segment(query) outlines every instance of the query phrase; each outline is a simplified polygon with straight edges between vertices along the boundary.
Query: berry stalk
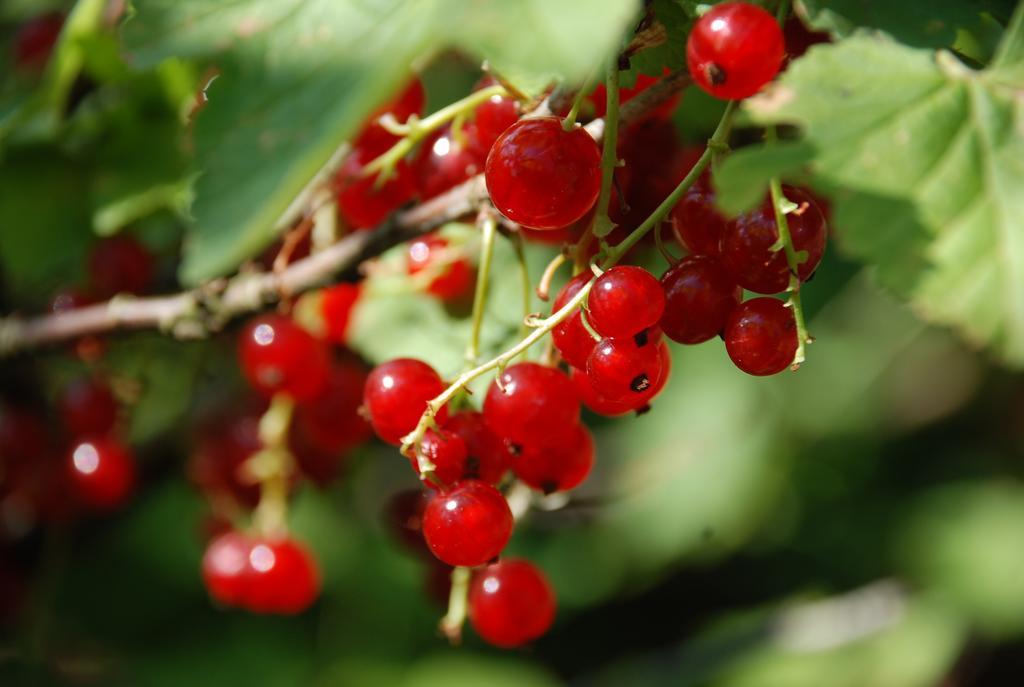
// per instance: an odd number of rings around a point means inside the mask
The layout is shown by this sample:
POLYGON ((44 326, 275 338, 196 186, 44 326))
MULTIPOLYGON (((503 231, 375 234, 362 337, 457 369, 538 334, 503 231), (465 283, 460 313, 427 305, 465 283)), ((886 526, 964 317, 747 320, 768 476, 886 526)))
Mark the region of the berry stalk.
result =
MULTIPOLYGON (((773 177, 770 181, 770 191, 782 250, 784 250, 790 273, 788 290, 789 296, 788 303, 792 310, 797 329, 797 349, 791 366, 795 371, 805 359, 805 345, 812 340, 807 331, 800 293, 800 279, 798 275, 799 266, 801 261, 794 247, 789 229, 784 206, 788 203, 782 191, 781 180, 777 177, 773 177)), ((774 141, 774 130, 770 138, 774 141)))
POLYGON ((471 577, 471 571, 468 567, 458 566, 453 569, 450 576, 451 582, 448 610, 439 623, 439 629, 452 644, 458 644, 461 640, 462 628, 467 617, 469 584, 471 577))
POLYGON ((472 319, 470 335, 466 356, 470 365, 477 364, 480 355, 479 344, 487 295, 488 284, 493 253, 494 241, 496 230, 496 221, 490 213, 485 212, 480 223, 481 229, 481 242, 480 255, 472 311, 472 319))
POLYGON ((619 111, 619 67, 617 61, 609 61, 606 73, 606 111, 601 163, 602 175, 593 234, 600 239, 608 235, 614 228, 608 214, 614 173, 619 164, 617 149, 618 145, 619 111))
POLYGON ((278 393, 272 399, 269 407, 259 421, 259 436, 264 448, 250 458, 249 468, 260 481, 260 499, 253 516, 256 529, 266 536, 282 535, 287 529, 286 519, 288 494, 288 482, 294 460, 287 445, 289 429, 296 405, 288 394, 278 393))

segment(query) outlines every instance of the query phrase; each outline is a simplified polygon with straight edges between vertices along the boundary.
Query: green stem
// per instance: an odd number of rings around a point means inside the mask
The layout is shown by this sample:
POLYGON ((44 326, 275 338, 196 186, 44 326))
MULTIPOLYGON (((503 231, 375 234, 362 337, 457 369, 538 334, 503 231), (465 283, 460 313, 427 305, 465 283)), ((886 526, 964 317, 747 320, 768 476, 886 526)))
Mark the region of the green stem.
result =
POLYGON ((617 60, 610 60, 606 70, 606 109, 601 162, 602 175, 599 198, 597 204, 593 232, 599 239, 606 236, 614 229, 608 213, 615 171, 618 166, 617 146, 619 122, 619 72, 617 60))
POLYGON ((469 568, 460 566, 453 569, 451 573, 451 584, 447 614, 440 620, 440 628, 443 634, 454 644, 458 643, 461 639, 462 628, 467 617, 468 603, 468 591, 471 572, 469 568))
POLYGON ((668 214, 682 196, 697 180, 710 163, 714 151, 726 146, 732 120, 736 107, 736 101, 730 101, 726 107, 721 119, 704 152, 688 174, 643 223, 608 253, 602 265, 606 269, 621 260, 624 255, 668 214))
POLYGON ((779 24, 784 24, 784 23, 789 12, 790 4, 790 0, 780 0, 776 13, 776 19, 779 24))
POLYGON ((256 462, 255 470, 258 474, 260 485, 260 499, 253 515, 254 525, 259 532, 267 536, 279 536, 287 531, 287 515, 288 487, 293 458, 288 447, 288 436, 295 405, 290 396, 278 392, 272 399, 269 407, 259 421, 259 435, 263 448, 248 460, 256 462))
POLYGON ((488 285, 494 245, 494 239, 496 231, 496 220, 489 214, 481 221, 481 245, 472 312, 472 319, 470 336, 466 356, 470 364, 478 363, 479 353, 480 335, 482 327, 486 302, 488 285))
POLYGON ((499 85, 493 85, 480 90, 452 103, 421 120, 415 120, 398 128, 405 135, 387 151, 368 164, 363 171, 364 177, 380 172, 378 180, 381 184, 391 176, 397 163, 407 156, 417 144, 431 133, 462 114, 468 112, 495 95, 507 95, 506 89, 499 85))

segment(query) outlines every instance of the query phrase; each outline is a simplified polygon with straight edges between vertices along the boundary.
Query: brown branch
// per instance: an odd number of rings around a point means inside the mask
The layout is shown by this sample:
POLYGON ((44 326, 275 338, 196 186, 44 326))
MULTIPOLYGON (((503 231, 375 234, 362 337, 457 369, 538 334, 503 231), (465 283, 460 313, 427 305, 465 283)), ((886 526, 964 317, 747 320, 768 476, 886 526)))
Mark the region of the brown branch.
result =
MULTIPOLYGON (((217 279, 194 289, 173 295, 152 297, 118 296, 106 302, 64 312, 25 318, 13 315, 0 319, 0 357, 38 346, 121 329, 158 329, 179 338, 200 338, 220 330, 234 317, 258 310, 278 300, 283 293, 298 294, 325 284, 337 275, 414 236, 476 212, 489 199, 482 173, 428 201, 397 213, 374 230, 351 233, 332 245, 277 272, 243 271, 229 279, 217 279)), ((657 84, 622 106, 619 120, 625 125, 640 119, 689 83, 689 76, 683 71, 668 75, 657 84)), ((596 140, 602 138, 604 122, 599 118, 584 127, 596 140)))

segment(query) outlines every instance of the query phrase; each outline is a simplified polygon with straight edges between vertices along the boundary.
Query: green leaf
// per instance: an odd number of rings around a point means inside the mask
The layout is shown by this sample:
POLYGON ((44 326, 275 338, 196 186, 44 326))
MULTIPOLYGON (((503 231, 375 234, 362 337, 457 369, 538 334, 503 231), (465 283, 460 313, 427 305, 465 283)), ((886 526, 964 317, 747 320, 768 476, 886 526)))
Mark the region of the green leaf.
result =
POLYGON ((746 111, 760 124, 795 124, 802 128, 803 140, 819 152, 810 166, 818 186, 833 191, 839 235, 848 250, 877 267, 879 278, 906 298, 929 321, 957 326, 970 340, 991 346, 1010 363, 1024 366, 1024 193, 1024 116, 1020 89, 1007 84, 1019 66, 1009 57, 998 68, 979 72, 967 69, 949 54, 910 49, 877 36, 857 35, 837 45, 816 47, 792 65, 773 89, 747 102, 746 111))
POLYGON ((623 87, 631 87, 639 73, 661 78, 664 69, 675 70, 683 68, 686 63, 686 45, 687 37, 694 20, 694 14, 691 7, 684 8, 683 3, 672 0, 654 0, 649 9, 655 19, 665 29, 665 42, 641 51, 630 59, 630 69, 621 75, 621 83, 623 87))
POLYGON ((804 141, 781 143, 769 146, 753 146, 742 149, 730 155, 714 173, 714 181, 716 192, 716 203, 728 216, 734 216, 754 208, 765 196, 770 178, 778 176, 789 176, 798 171, 814 157, 815 153, 813 146, 804 141))
POLYGON ((131 60, 142 67, 171 56, 215 57, 221 73, 209 90, 210 101, 195 126, 197 161, 203 174, 198 181, 194 206, 195 228, 186 244, 182 278, 188 284, 228 272, 266 246, 280 231, 279 221, 289 205, 374 108, 397 90, 413 65, 448 47, 462 49, 501 68, 506 65, 544 85, 555 76, 580 81, 617 44, 637 5, 616 0, 567 0, 556 3, 539 0, 464 2, 457 0, 422 2, 379 0, 361 2, 252 0, 227 4, 210 0, 140 0, 124 34, 131 60))

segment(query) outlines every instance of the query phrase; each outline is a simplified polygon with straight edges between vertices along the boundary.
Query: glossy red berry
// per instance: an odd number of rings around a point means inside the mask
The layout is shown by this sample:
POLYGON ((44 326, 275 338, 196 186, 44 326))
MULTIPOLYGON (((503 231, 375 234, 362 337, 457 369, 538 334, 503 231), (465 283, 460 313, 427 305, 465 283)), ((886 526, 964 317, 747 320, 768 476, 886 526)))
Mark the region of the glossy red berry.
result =
POLYGON ((259 486, 244 477, 243 466, 252 455, 264 447, 259 436, 259 422, 263 407, 245 412, 212 418, 198 433, 195 447, 189 457, 186 469, 189 480, 211 499, 222 500, 226 497, 234 499, 242 506, 251 508, 257 505, 260 494, 259 486))
POLYGON ((63 389, 58 400, 58 405, 63 423, 68 432, 74 435, 100 435, 108 433, 113 427, 117 418, 117 402, 108 384, 98 379, 82 378, 72 382, 63 389))
POLYGON ((51 12, 33 18, 24 23, 19 29, 14 39, 14 44, 13 48, 15 65, 20 69, 30 72, 42 71, 49 59, 63 26, 64 19, 63 15, 57 12, 51 12))
POLYGON ((321 291, 320 298, 320 310, 324 325, 324 334, 327 341, 340 345, 346 345, 348 341, 353 312, 361 292, 360 285, 351 283, 338 283, 321 291))
POLYGON ((486 158, 469 149, 465 138, 467 132, 463 132, 462 139, 454 135, 449 128, 445 128, 428 137, 421 146, 414 163, 418 190, 421 200, 426 200, 437 196, 481 172, 486 158))
POLYGON ((451 484, 463 478, 468 458, 468 449, 464 440, 458 435, 452 432, 444 431, 439 432, 429 428, 417 448, 416 458, 413 462, 413 467, 418 473, 422 472, 422 467, 427 460, 435 465, 435 476, 444 484, 451 484))
POLYGON ((267 398, 279 392, 288 394, 296 401, 309 401, 324 391, 330 368, 330 363, 327 350, 323 344, 289 318, 277 315, 266 315, 251 321, 242 331, 238 346, 239 359, 243 373, 251 386, 267 398))
POLYGON ((511 126, 518 121, 519 115, 517 103, 513 98, 498 95, 494 95, 486 101, 477 106, 471 126, 467 127, 466 131, 469 148, 484 161, 496 140, 511 126))
POLYGON ((785 45, 782 30, 769 12, 755 5, 742 2, 727 2, 715 6, 700 17, 692 29, 687 44, 687 61, 690 73, 697 85, 715 97, 735 100, 752 96, 775 77, 781 67, 785 51, 785 45))
POLYGON ((475 277, 473 269, 468 259, 451 246, 445 238, 432 234, 415 239, 409 244, 407 266, 408 274, 413 275, 422 273, 433 275, 426 287, 426 291, 444 301, 456 300, 467 295, 473 288, 475 277))
POLYGON ((511 463, 514 474, 531 487, 547 494, 573 489, 584 481, 589 474, 594 464, 595 455, 593 438, 589 430, 582 423, 563 429, 560 434, 546 441, 526 443, 514 454, 511 463))
POLYGON ((587 374, 595 392, 610 400, 629 403, 635 407, 641 407, 654 397, 663 374, 662 361, 658 347, 660 342, 644 332, 636 337, 619 337, 605 338, 596 345, 588 360, 587 374))
POLYGON ((510 366, 490 385, 484 403, 483 411, 486 422, 499 437, 518 444, 556 435, 566 427, 578 423, 580 408, 572 384, 566 375, 557 369, 531 362, 524 362, 510 366))
POLYGON ((348 156, 335 177, 335 188, 337 196, 337 206, 339 215, 350 228, 360 230, 372 228, 384 221, 390 214, 412 199, 416 193, 416 182, 412 167, 404 160, 399 161, 395 166, 392 176, 378 188, 376 184, 379 173, 364 176, 363 169, 379 155, 369 148, 357 147, 348 156))
POLYGON ((504 496, 494 487, 479 480, 466 480, 458 482, 436 496, 426 505, 423 521, 423 534, 429 548, 436 557, 449 565, 473 567, 484 564, 499 555, 510 538, 513 526, 513 517, 504 496))
POLYGON ((509 648, 520 646, 536 639, 546 633, 553 623, 556 611, 556 597, 550 584, 542 572, 532 564, 524 560, 506 559, 478 571, 473 578, 468 597, 470 621, 475 631, 487 642, 498 647, 509 648))
POLYGON ((228 531, 212 540, 207 546, 201 562, 201 571, 204 584, 211 598, 218 603, 227 606, 239 606, 244 603, 247 587, 249 568, 249 554, 253 544, 249 537, 237 531, 228 531))
POLYGON ((734 309, 727 322, 724 334, 725 345, 729 356, 737 367, 748 374, 759 376, 771 375, 782 371, 792 364, 798 346, 796 326, 792 311, 780 300, 768 297, 760 297, 745 301, 734 309))
POLYGON ((597 277, 588 296, 588 320, 595 330, 604 337, 628 337, 657 324, 661 317, 665 306, 665 294, 659 281, 647 270, 634 266, 616 266, 597 277))
POLYGON ((717 258, 704 255, 693 255, 682 260, 663 274, 661 281, 666 297, 666 306, 660 322, 661 329, 671 340, 685 344, 697 344, 717 336, 722 332, 729 314, 740 302, 743 292, 717 258))
POLYGON ((363 392, 368 374, 360 364, 352 360, 340 360, 332 365, 327 377, 325 390, 312 399, 299 404, 295 412, 297 426, 316 448, 331 453, 345 452, 367 441, 372 433, 370 425, 361 415, 359 410, 363 400, 363 392))
POLYGON ((485 173, 487 188, 494 205, 510 220, 534 229, 558 229, 579 220, 596 202, 600 189, 600 149, 586 131, 578 127, 565 132, 560 119, 552 117, 519 120, 504 132, 494 144, 487 159, 485 173))
POLYGON ((466 446, 466 457, 460 472, 454 479, 477 479, 492 484, 497 485, 508 470, 508 453, 503 443, 487 424, 482 413, 474 411, 464 411, 450 417, 443 427, 444 431, 460 437, 466 446))
MULTIPOLYGON (((369 414, 374 431, 383 441, 396 445, 400 445, 402 437, 413 431, 427 408, 427 403, 444 391, 445 385, 436 371, 426 363, 415 359, 399 358, 381 364, 374 368, 368 376, 364 390, 364 406, 369 414)), ((442 424, 447 417, 447 410, 442 408, 435 419, 442 424)))
POLYGON ((614 417, 624 415, 638 408, 628 400, 609 400, 595 390, 588 376, 585 368, 573 368, 570 373, 570 377, 581 403, 592 412, 607 417, 614 417))
MULTIPOLYGON (((728 224, 721 243, 723 263, 741 287, 758 293, 771 294, 782 292, 788 287, 790 274, 784 250, 773 250, 779 236, 772 203, 769 197, 756 209, 738 217, 728 224)), ((787 215, 787 223, 795 251, 807 251, 807 259, 799 265, 798 275, 802 282, 808 279, 817 267, 825 250, 826 230, 824 216, 810 197, 800 190, 788 186, 783 188, 786 198, 799 206, 797 210, 787 215)))
POLYGON ((694 255, 720 256, 720 246, 721 238, 729 221, 715 207, 715 192, 709 180, 702 177, 688 190, 672 211, 671 218, 674 231, 681 244, 694 255))
POLYGON ((303 612, 316 600, 320 590, 320 577, 316 562, 312 554, 305 546, 290 538, 276 539, 256 539, 248 555, 248 577, 243 606, 253 612, 289 615, 303 612))
POLYGON ((392 100, 379 108, 367 118, 366 124, 353 141, 353 148, 363 148, 370 152, 372 158, 384 152, 397 142, 398 138, 383 128, 379 123, 379 118, 383 115, 389 113, 400 123, 405 123, 411 115, 423 116, 426 98, 422 82, 417 78, 413 78, 392 100))
MULTIPOLYGON (((552 341, 559 353, 566 362, 575 367, 584 367, 588 358, 596 343, 593 337, 583 324, 581 312, 578 310, 556 326, 552 331, 552 341)), ((566 305, 587 283, 593 275, 588 271, 575 276, 562 288, 552 305, 552 313, 556 312, 566 305)))
POLYGON ((68 467, 71 485, 79 501, 88 506, 102 510, 112 509, 124 503, 132 491, 135 481, 135 461, 129 449, 113 438, 86 438, 74 444, 68 454, 68 467))
POLYGON ((153 258, 148 249, 132 236, 127 234, 120 234, 100 241, 93 248, 88 258, 88 266, 91 290, 98 298, 105 299, 120 293, 140 294, 146 291, 153 274, 153 258))

